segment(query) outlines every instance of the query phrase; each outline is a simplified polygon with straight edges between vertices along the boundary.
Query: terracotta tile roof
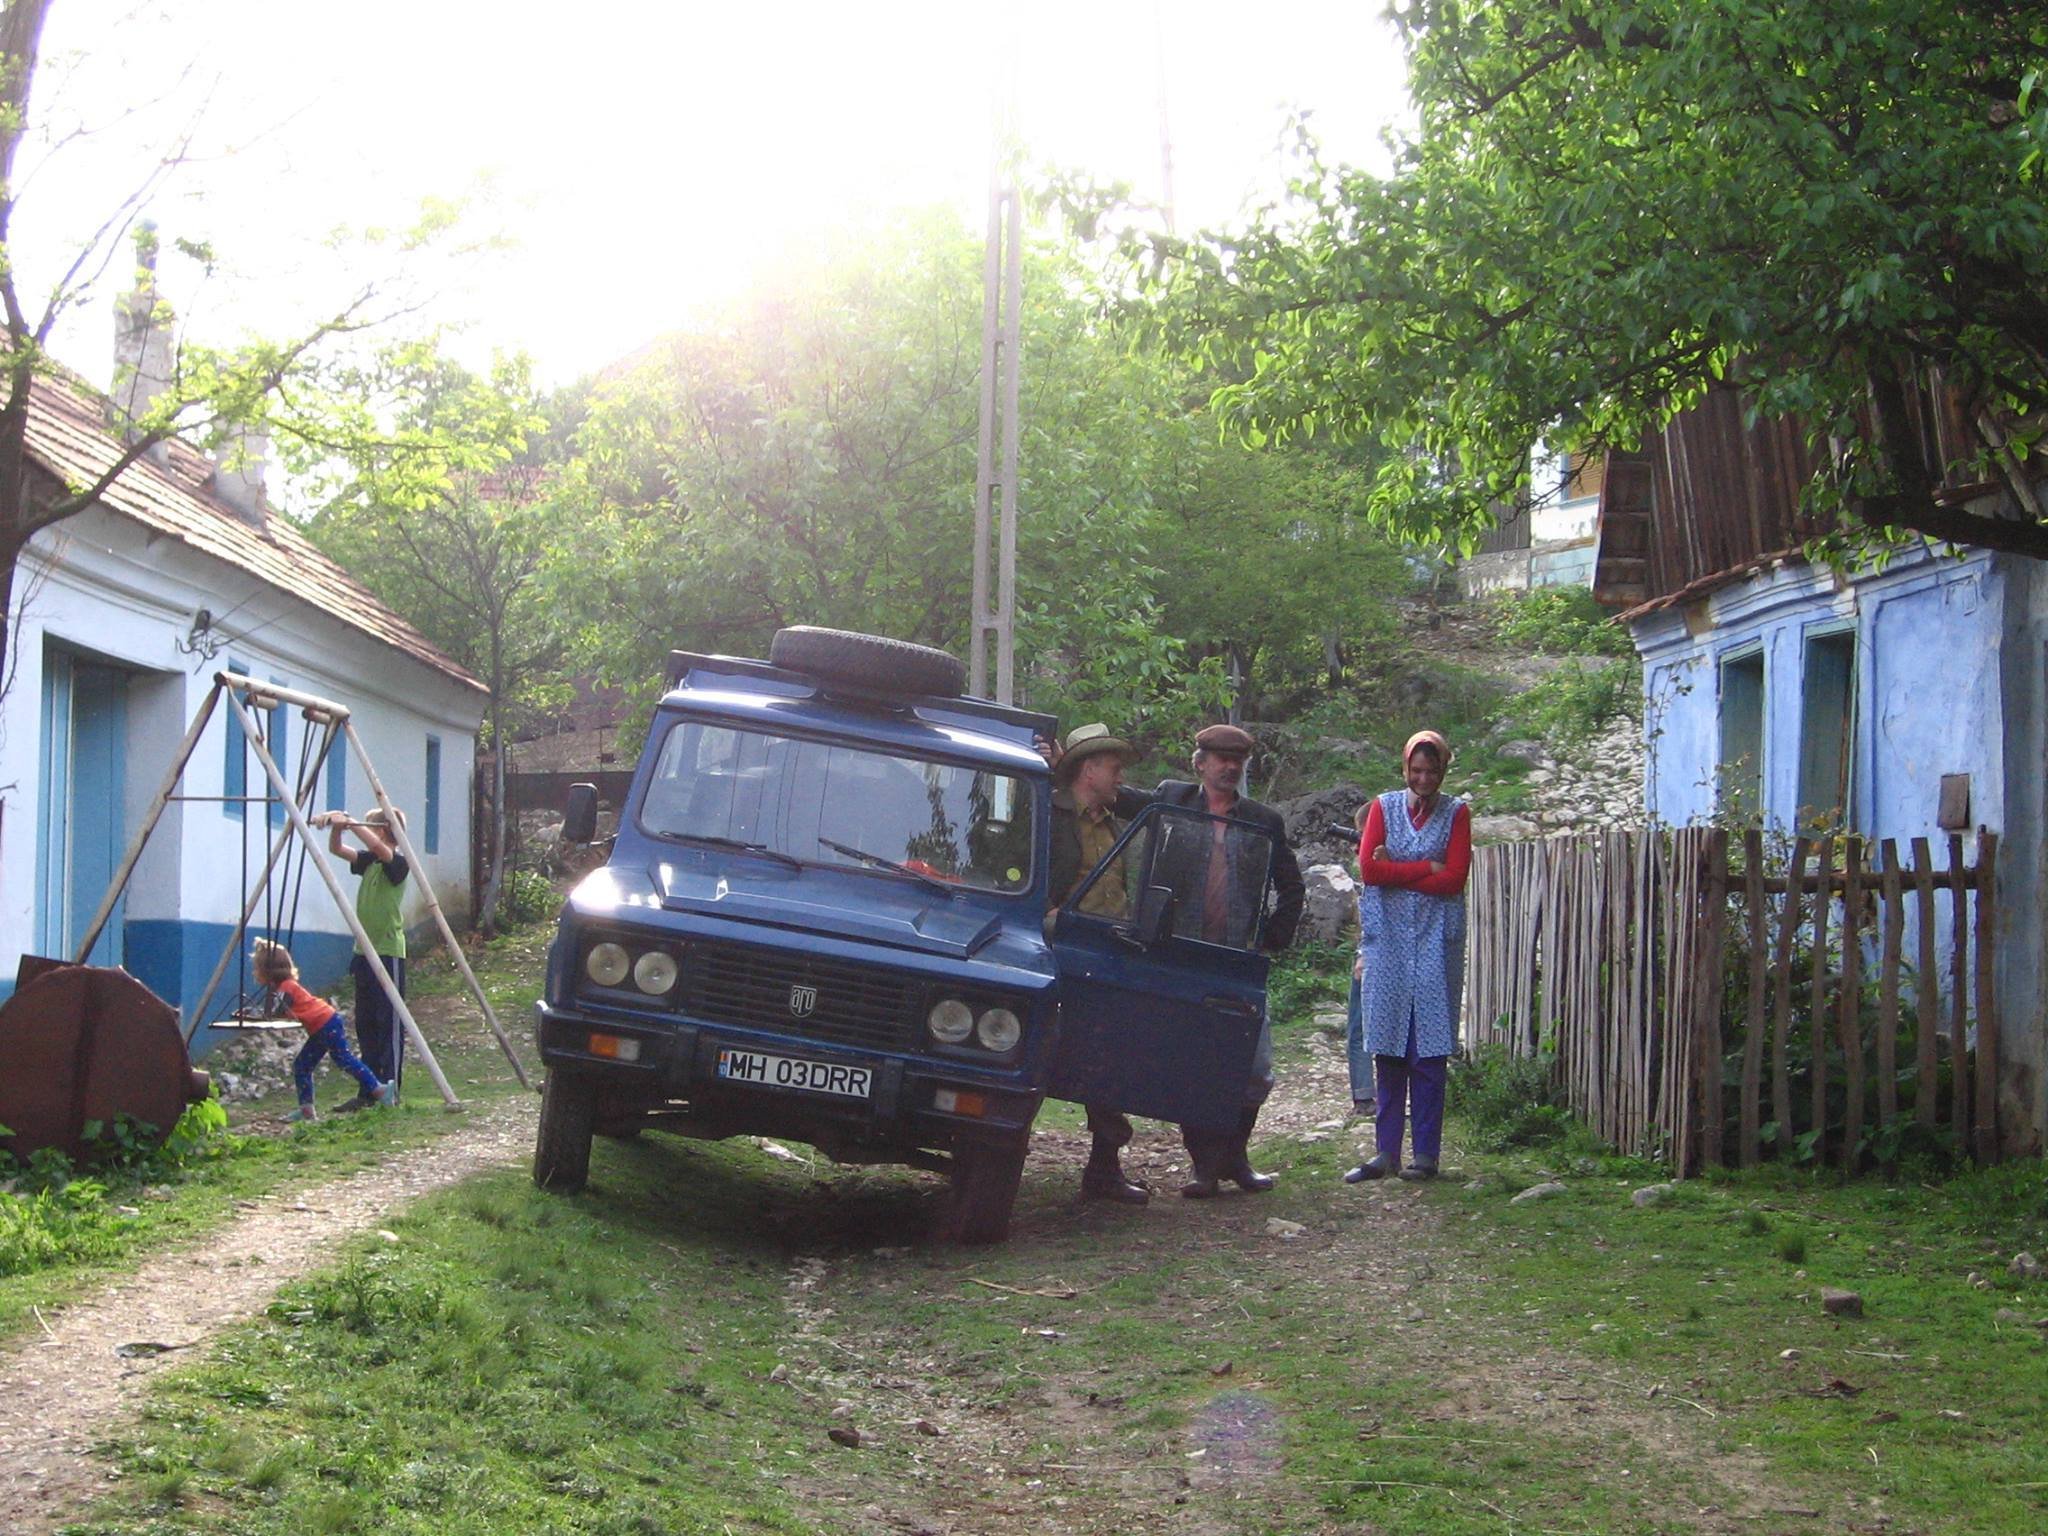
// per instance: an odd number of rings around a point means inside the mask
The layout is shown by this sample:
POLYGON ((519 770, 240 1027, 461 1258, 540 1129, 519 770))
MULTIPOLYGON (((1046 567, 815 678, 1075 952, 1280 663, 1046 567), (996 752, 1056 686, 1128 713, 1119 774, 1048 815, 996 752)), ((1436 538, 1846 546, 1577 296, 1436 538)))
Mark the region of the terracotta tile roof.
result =
MULTIPOLYGON (((274 512, 261 532, 240 519, 211 489, 213 465, 203 454, 180 440, 170 439, 162 465, 146 457, 129 468, 100 498, 101 505, 321 608, 340 621, 468 687, 484 691, 485 685, 379 600, 303 535, 291 518, 274 512)), ((60 379, 36 379, 27 426, 27 450, 34 461, 69 485, 92 484, 118 457, 122 446, 106 429, 100 403, 60 379)))

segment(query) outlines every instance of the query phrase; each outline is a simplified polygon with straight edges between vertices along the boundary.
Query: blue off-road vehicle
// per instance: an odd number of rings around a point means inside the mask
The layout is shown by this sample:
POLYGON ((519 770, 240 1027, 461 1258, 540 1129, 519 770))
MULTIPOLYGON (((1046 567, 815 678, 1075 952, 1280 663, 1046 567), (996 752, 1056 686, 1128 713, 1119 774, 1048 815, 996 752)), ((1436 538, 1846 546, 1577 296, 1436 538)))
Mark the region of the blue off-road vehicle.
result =
MULTIPOLYGON (((962 695, 963 666, 947 653, 878 637, 799 627, 776 635, 769 662, 676 652, 605 863, 569 896, 552 946, 536 1030, 547 1072, 533 1173, 542 1188, 568 1192, 586 1184, 593 1134, 630 1135, 645 1127, 705 1138, 758 1134, 809 1143, 839 1163, 901 1163, 951 1174, 948 1235, 974 1243, 1006 1235, 1037 1111, 1047 1095, 1190 1125, 1235 1123, 1260 1027, 1265 979, 1259 900, 1230 903, 1238 930, 1220 936, 1201 883, 1219 858, 1244 891, 1263 891, 1273 849, 1257 828, 1161 805, 1150 805, 1058 910, 1047 911, 1054 784, 1041 747, 1055 729, 1050 717, 962 695)), ((564 836, 588 842, 595 832, 595 791, 572 789, 564 836)))

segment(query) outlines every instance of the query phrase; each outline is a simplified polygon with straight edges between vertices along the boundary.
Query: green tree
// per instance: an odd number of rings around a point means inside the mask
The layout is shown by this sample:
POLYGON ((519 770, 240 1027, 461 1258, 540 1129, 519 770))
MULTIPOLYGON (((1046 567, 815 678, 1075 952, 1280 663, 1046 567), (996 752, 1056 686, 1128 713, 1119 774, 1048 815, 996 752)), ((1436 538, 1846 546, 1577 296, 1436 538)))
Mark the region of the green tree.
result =
MULTIPOLYGON (((570 475, 588 532, 573 556, 582 570, 587 632, 610 675, 636 681, 657 675, 671 646, 759 653, 776 627, 799 622, 872 630, 961 650, 968 634, 982 294, 980 241, 948 218, 909 220, 823 260, 779 274, 708 327, 664 340, 591 392, 570 475)), ((1214 706, 1220 673, 1198 666, 1157 622, 1157 571, 1147 544, 1155 469, 1182 429, 1177 377, 1102 328, 1069 255, 1040 248, 1029 257, 1024 318, 1017 656, 1021 689, 1035 705, 1062 714, 1115 711, 1126 728, 1175 729, 1189 711, 1214 706)))
POLYGON ((545 467, 525 461, 529 438, 544 426, 526 358, 500 359, 481 376, 448 359, 431 341, 397 343, 333 381, 334 440, 344 451, 307 467, 325 502, 307 529, 319 544, 445 652, 482 678, 488 689, 486 731, 493 754, 494 787, 489 821, 490 875, 479 900, 478 925, 488 930, 494 922, 506 867, 505 748, 518 713, 548 697, 565 645, 544 571, 550 549, 580 542, 564 525, 545 467))
POLYGON ((1912 533, 2048 556, 2048 530, 2026 466, 2048 423, 2048 97, 2042 90, 2048 19, 2039 6, 1910 0, 1397 0, 1390 12, 1407 40, 1418 120, 1386 176, 1324 163, 1304 134, 1304 165, 1289 202, 1232 236, 1188 242, 1132 236, 1131 248, 1164 283, 1152 321, 1180 350, 1225 372, 1216 402, 1250 439, 1329 431, 1380 440, 1371 508, 1381 523, 1425 542, 1469 543, 1501 501, 1528 494, 1529 445, 1630 447, 1718 380, 1738 380, 1763 415, 1795 415, 1830 452, 1810 496, 1869 539, 1912 533), (1915 381, 1931 375, 1958 394, 1977 438, 1930 471, 1908 403, 1915 381), (1934 498, 1941 471, 1967 479, 2004 478, 2022 515, 1990 517, 1934 498))
POLYGON ((1157 506, 1150 537, 1157 556, 1164 625, 1200 656, 1221 656, 1237 684, 1239 709, 1249 718, 1269 719, 1286 714, 1316 690, 1341 686, 1357 646, 1386 638, 1408 572, 1402 552, 1363 516, 1373 478, 1364 457, 1300 444, 1259 451, 1218 436, 1213 416, 1191 413, 1180 451, 1165 467, 1154 492, 1157 506))

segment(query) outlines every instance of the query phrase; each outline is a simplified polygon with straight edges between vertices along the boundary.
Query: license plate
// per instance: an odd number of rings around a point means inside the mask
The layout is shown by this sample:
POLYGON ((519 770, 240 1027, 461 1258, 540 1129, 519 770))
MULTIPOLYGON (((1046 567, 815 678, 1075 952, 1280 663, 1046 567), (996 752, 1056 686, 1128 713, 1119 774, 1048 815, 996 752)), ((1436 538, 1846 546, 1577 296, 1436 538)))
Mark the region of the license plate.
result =
POLYGON ((870 1097, 873 1069, 731 1049, 720 1049, 717 1058, 717 1075, 722 1079, 756 1085, 863 1099, 870 1097))

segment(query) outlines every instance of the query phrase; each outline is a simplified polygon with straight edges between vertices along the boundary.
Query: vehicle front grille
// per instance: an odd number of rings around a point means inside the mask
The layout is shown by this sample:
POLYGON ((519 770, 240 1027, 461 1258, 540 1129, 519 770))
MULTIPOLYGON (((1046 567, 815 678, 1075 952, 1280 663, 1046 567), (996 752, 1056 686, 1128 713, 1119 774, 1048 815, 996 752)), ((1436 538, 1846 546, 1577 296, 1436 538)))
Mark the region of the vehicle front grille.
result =
POLYGON ((916 1035, 915 983, 906 977, 881 970, 782 951, 715 943, 691 945, 685 967, 686 1011, 705 1022, 731 1024, 842 1044, 894 1049, 909 1047, 916 1035), (801 989, 815 989, 807 1011, 802 1011, 801 989))

